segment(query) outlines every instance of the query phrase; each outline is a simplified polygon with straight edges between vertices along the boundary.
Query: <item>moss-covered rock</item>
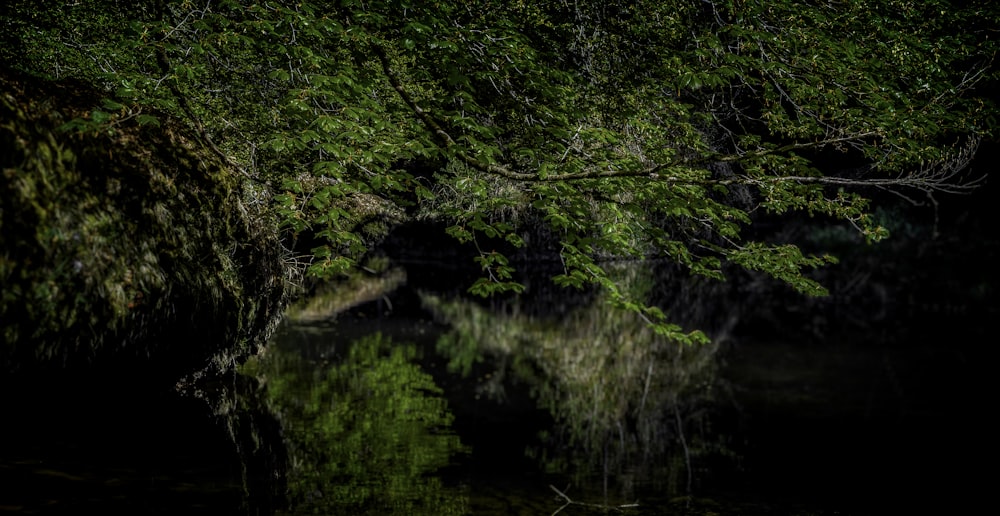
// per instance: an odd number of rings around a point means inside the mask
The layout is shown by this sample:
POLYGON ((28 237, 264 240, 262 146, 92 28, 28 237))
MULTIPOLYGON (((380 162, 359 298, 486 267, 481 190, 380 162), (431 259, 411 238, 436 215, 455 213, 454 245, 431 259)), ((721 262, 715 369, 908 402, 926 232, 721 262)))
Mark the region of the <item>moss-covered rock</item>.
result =
POLYGON ((139 117, 122 107, 118 113, 93 112, 102 95, 82 83, 54 83, 0 73, 0 336, 0 366, 7 371, 43 366, 94 363, 131 364, 154 363, 159 367, 197 367, 214 355, 245 351, 268 335, 285 302, 288 270, 282 260, 281 247, 262 209, 248 194, 250 183, 204 146, 192 131, 167 117, 139 117))

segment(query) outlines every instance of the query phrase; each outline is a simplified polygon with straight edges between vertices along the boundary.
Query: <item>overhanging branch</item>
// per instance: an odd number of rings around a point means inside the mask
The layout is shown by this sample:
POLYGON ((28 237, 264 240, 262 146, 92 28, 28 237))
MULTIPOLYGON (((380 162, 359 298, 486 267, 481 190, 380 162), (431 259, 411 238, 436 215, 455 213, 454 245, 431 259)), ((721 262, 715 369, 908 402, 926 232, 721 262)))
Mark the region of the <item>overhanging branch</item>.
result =
POLYGON ((606 169, 567 173, 542 175, 536 172, 519 172, 502 165, 481 161, 460 148, 441 124, 415 101, 392 70, 388 55, 382 47, 373 45, 387 80, 403 101, 430 131, 441 147, 469 166, 482 172, 517 181, 544 182, 571 181, 606 178, 624 178, 645 177, 651 180, 681 185, 718 186, 738 185, 757 186, 769 183, 782 183, 817 184, 833 186, 888 188, 912 188, 925 192, 968 193, 980 185, 983 177, 961 182, 956 175, 968 165, 980 141, 975 138, 953 156, 930 165, 923 166, 916 171, 894 177, 876 178, 850 178, 835 176, 788 176, 758 177, 742 174, 726 178, 699 178, 666 174, 662 172, 676 168, 698 169, 714 163, 736 163, 806 149, 813 149, 859 141, 877 136, 874 131, 810 142, 797 142, 770 149, 733 154, 712 154, 694 159, 680 159, 635 170, 606 169))

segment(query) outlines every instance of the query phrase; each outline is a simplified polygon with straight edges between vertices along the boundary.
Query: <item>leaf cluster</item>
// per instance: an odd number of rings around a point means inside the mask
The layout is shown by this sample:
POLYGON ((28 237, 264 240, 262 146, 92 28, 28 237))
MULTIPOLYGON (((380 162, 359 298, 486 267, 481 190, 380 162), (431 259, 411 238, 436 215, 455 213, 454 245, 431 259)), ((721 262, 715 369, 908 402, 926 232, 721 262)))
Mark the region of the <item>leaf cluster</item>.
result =
POLYGON ((66 12, 24 5, 5 24, 34 59, 22 68, 100 81, 126 110, 150 106, 186 118, 216 150, 252 180, 266 184, 275 219, 292 241, 309 242, 299 253, 312 274, 329 276, 349 270, 396 223, 413 217, 439 220, 458 241, 474 243, 484 276, 471 289, 483 295, 520 290, 512 263, 491 242, 523 247, 526 229, 544 224, 554 236, 564 271, 554 281, 568 287, 601 286, 615 303, 641 314, 669 335, 664 314, 618 289, 602 263, 609 258, 670 258, 696 274, 721 280, 726 263, 766 273, 810 295, 825 292, 807 273, 833 259, 804 254, 787 243, 759 241, 747 230, 763 214, 842 220, 874 243, 888 234, 869 214, 871 189, 887 189, 913 198, 972 188, 977 180, 960 175, 979 141, 995 133, 996 109, 986 89, 996 83, 996 4, 985 2, 847 0, 836 2, 738 0, 618 2, 377 1, 163 2, 155 9, 105 14, 109 0, 77 6, 66 12))

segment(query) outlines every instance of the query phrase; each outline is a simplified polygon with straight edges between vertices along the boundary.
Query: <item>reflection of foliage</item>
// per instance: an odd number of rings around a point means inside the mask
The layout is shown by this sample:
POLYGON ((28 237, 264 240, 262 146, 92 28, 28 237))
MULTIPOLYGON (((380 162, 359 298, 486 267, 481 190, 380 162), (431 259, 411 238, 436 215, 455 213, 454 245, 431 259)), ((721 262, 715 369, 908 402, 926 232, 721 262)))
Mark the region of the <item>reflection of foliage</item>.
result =
MULTIPOLYGON (((667 473, 675 486, 688 464, 688 457, 726 450, 687 433, 691 429, 706 422, 704 413, 699 410, 710 397, 714 381, 716 345, 682 346, 659 335, 633 312, 610 308, 600 298, 564 314, 559 320, 525 315, 514 307, 500 313, 491 312, 473 303, 424 295, 424 304, 454 328, 439 341, 439 350, 451 358, 451 369, 466 373, 487 354, 497 358, 497 363, 509 364, 509 371, 502 370, 492 375, 492 382, 482 387, 485 393, 502 396, 504 379, 511 373, 514 380, 528 384, 539 403, 561 424, 554 438, 561 448, 582 452, 578 458, 544 452, 542 458, 553 469, 583 473, 600 464, 606 470, 654 463, 648 459, 669 452, 674 445, 684 448, 667 473)), ((640 295, 648 289, 649 275, 632 267, 616 270, 619 280, 640 295)))
POLYGON ((303 362, 299 355, 275 350, 263 361, 245 370, 265 379, 271 406, 283 426, 288 449, 290 468, 288 475, 289 497, 297 512, 349 512, 353 514, 462 514, 465 506, 463 497, 444 487, 440 478, 428 475, 447 465, 451 455, 462 449, 458 437, 444 431, 452 423, 452 417, 431 378, 412 363, 417 351, 413 345, 394 345, 386 338, 376 335, 353 343, 346 360, 323 371, 303 362))
POLYGON ((278 507, 285 507, 287 456, 281 437, 280 426, 267 406, 266 391, 259 388, 259 381, 251 376, 230 371, 225 378, 197 375, 177 383, 178 392, 186 396, 202 400, 211 410, 220 425, 227 431, 240 462, 243 498, 239 514, 272 514, 278 507))
POLYGON ((406 281, 406 272, 399 267, 385 270, 361 269, 348 272, 338 280, 320 284, 315 292, 298 303, 289 307, 285 314, 288 319, 299 322, 316 321, 333 318, 339 313, 352 307, 381 298, 406 281))

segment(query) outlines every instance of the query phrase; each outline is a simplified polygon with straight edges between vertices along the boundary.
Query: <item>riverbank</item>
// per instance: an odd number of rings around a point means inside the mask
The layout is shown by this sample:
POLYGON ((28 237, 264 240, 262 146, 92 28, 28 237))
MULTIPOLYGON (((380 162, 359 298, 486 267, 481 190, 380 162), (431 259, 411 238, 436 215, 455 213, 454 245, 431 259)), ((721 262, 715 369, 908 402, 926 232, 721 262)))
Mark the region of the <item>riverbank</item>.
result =
POLYGON ((123 369, 138 367, 176 377, 216 361, 248 352, 265 340, 281 316, 289 295, 290 267, 285 263, 278 235, 250 181, 208 149, 195 132, 164 115, 107 104, 101 92, 76 81, 53 82, 3 72, 0 76, 0 233, 0 330, 4 344, 0 351, 0 370, 7 372, 98 365, 123 369))

